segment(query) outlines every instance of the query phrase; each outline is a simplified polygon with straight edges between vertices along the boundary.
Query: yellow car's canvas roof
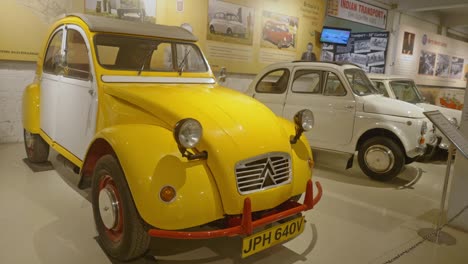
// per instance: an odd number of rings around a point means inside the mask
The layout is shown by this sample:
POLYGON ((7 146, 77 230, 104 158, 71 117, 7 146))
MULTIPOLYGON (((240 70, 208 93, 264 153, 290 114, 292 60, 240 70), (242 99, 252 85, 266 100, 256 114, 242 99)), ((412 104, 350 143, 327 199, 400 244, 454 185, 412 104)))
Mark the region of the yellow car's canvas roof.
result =
POLYGON ((194 42, 198 40, 197 37, 187 30, 181 27, 146 23, 142 23, 98 16, 78 13, 73 13, 71 14, 67 14, 66 17, 74 16, 79 18, 84 21, 92 32, 99 32, 118 33, 163 38, 194 42))

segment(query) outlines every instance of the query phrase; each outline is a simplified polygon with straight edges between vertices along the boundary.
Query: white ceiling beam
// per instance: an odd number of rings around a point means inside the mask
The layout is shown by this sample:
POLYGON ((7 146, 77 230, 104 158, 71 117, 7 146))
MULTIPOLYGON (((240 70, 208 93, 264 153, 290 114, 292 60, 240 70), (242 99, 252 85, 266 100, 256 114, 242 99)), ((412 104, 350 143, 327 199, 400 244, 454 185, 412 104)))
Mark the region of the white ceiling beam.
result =
POLYGON ((467 0, 410 0, 412 1, 406 0, 398 0, 397 2, 399 10, 416 11, 422 11, 439 10, 444 9, 464 7, 468 6, 467 0))
POLYGON ((468 21, 467 17, 458 15, 443 15, 441 18, 441 25, 445 26, 446 27, 460 27, 468 26, 468 21))

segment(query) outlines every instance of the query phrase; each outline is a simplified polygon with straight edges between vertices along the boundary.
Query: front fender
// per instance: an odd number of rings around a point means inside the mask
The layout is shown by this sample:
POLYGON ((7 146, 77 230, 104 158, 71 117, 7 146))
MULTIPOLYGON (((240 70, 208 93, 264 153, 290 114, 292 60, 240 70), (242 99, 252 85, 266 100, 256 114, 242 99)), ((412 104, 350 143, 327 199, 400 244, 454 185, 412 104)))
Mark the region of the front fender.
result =
POLYGON ((188 161, 181 156, 174 139, 171 131, 158 126, 141 124, 129 124, 110 127, 102 130, 95 136, 107 141, 111 146, 117 157, 123 170, 136 207, 142 218, 151 225, 157 228, 172 230, 187 228, 204 224, 223 217, 223 210, 219 192, 213 177, 205 161, 188 161), (176 189, 177 193, 175 200, 169 204, 159 199, 159 192, 165 185, 170 185, 176 189))
POLYGON ((377 114, 372 114, 366 113, 366 115, 358 115, 355 124, 355 134, 353 146, 356 146, 361 136, 368 131, 374 129, 384 129, 394 134, 401 142, 404 148, 405 153, 414 156, 411 151, 419 147, 420 133, 423 119, 416 119, 393 116, 384 116, 377 114), (412 125, 407 125, 409 120, 412 125))
POLYGON ((38 134, 40 130, 40 89, 38 83, 29 84, 25 89, 23 93, 22 100, 22 122, 24 129, 32 133, 38 134))

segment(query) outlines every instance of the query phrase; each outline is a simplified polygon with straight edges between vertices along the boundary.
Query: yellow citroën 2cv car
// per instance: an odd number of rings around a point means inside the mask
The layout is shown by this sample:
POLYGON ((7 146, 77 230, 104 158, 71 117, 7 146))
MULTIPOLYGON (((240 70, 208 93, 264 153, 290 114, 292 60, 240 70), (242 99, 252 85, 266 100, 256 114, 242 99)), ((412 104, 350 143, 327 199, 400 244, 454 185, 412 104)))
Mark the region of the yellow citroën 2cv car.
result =
POLYGON ((243 236, 242 256, 245 257, 296 236, 304 229, 304 218, 301 213, 312 208, 320 200, 322 191, 320 184, 316 183, 318 192, 314 198, 311 178, 313 162, 310 146, 302 132, 313 127, 313 113, 308 110, 298 111, 293 123, 279 117, 253 98, 218 85, 204 56, 195 43, 197 39, 191 32, 179 27, 140 23, 81 14, 69 14, 53 24, 38 60, 35 81, 25 88, 23 99, 23 119, 25 147, 29 161, 38 163, 47 161, 50 147, 69 160, 81 178, 79 185, 81 189, 90 188, 93 213, 100 243, 107 254, 119 260, 125 261, 140 257, 148 251, 150 237, 178 239, 204 239, 227 236, 243 236), (305 196, 303 203, 297 203, 303 192, 305 196))

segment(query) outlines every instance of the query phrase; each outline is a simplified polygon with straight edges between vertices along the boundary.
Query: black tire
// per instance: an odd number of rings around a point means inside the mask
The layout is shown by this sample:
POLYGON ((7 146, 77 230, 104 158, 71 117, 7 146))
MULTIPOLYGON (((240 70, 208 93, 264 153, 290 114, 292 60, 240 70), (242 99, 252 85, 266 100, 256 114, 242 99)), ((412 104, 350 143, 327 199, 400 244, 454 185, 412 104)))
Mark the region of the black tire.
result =
POLYGON ((361 169, 369 178, 379 181, 388 181, 396 177, 401 171, 405 163, 405 154, 401 146, 393 140, 387 137, 377 136, 366 140, 361 146, 358 152, 358 161, 361 169), (366 156, 372 152, 379 154, 388 155, 389 162, 380 162, 379 156, 373 160, 370 156, 366 156), (369 165, 367 164, 372 162, 376 165, 369 165))
POLYGON ((24 130, 24 134, 23 132, 25 149, 27 156, 28 160, 33 163, 40 163, 45 162, 48 160, 49 150, 49 145, 44 141, 40 135, 31 133, 25 129, 24 130))
POLYGON ((227 35, 231 36, 233 33, 231 28, 228 28, 226 32, 227 35))
POLYGON ((116 158, 111 155, 105 155, 99 159, 94 170, 92 182, 92 203, 94 219, 98 233, 98 237, 100 244, 108 255, 120 261, 127 261, 141 257, 148 251, 150 238, 147 233, 146 224, 140 217, 135 206, 123 172, 116 158), (116 208, 117 208, 115 221, 113 228, 107 228, 104 223, 99 206, 100 194, 104 189, 113 191, 114 197, 117 202, 116 208))
POLYGON ((216 33, 213 25, 211 25, 209 29, 210 29, 210 33, 213 34, 215 34, 216 33))

